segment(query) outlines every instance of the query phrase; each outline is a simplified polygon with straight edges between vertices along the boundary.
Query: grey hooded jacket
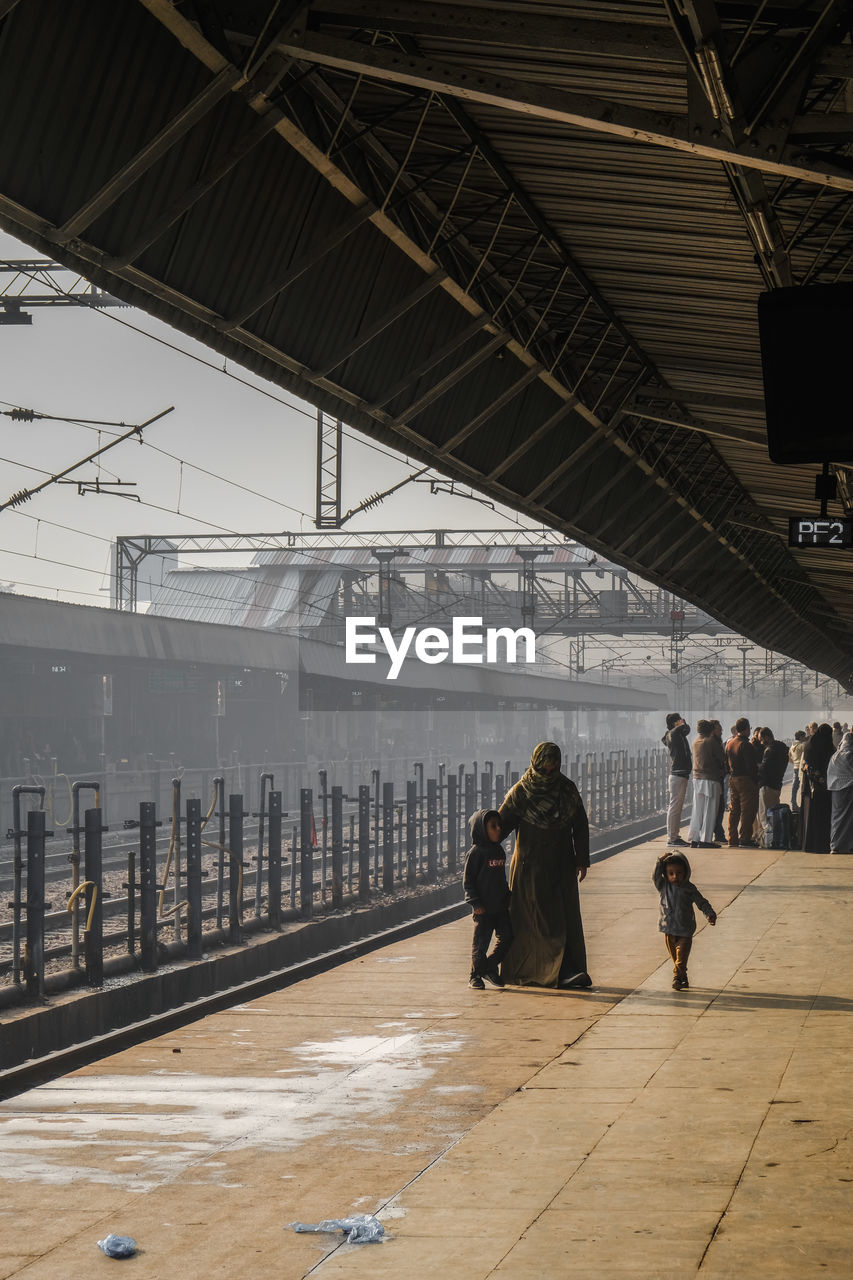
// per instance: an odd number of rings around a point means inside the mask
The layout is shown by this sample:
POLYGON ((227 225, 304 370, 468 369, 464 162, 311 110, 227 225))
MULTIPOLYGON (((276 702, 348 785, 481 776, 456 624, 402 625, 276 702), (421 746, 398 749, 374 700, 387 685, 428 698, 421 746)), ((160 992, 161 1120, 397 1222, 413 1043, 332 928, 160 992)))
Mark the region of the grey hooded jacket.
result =
POLYGON ((680 884, 668 881, 665 872, 666 858, 658 858, 652 874, 653 883, 660 894, 660 913, 659 932, 678 937, 692 936, 696 929, 695 909, 696 905, 709 919, 716 914, 710 904, 692 882, 689 862, 679 851, 679 855, 687 868, 687 879, 680 884))

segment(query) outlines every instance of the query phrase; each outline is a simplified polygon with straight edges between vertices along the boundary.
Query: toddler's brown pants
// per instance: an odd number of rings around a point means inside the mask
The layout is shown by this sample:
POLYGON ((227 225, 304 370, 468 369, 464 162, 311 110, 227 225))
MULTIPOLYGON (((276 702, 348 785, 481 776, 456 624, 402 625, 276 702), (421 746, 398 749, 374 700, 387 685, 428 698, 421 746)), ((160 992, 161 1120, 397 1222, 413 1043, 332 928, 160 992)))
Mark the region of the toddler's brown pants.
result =
POLYGON ((674 979, 687 980, 687 962, 691 950, 693 938, 688 936, 664 935, 668 952, 674 963, 674 979))

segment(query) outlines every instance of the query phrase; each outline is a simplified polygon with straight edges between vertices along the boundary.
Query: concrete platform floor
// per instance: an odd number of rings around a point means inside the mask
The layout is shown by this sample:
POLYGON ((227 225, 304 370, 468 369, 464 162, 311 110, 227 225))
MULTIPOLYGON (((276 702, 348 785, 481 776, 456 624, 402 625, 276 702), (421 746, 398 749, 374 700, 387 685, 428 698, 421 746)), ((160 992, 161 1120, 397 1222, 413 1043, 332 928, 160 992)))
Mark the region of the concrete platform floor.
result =
POLYGON ((693 948, 689 992, 674 993, 649 876, 661 842, 641 845, 594 867, 581 891, 594 987, 590 992, 468 990, 470 926, 466 920, 382 949, 335 970, 140 1045, 0 1104, 0 1279, 77 1280, 124 1266, 139 1280, 358 1278, 469 1280, 763 1278, 848 1280, 853 1272, 853 1089, 853 859, 744 850, 692 851, 695 881, 720 914, 716 929, 702 925, 693 948), (383 1244, 342 1245, 340 1235, 296 1235, 288 1223, 376 1211, 389 1232, 383 1244), (95 1246, 110 1231, 135 1236, 142 1252, 130 1263, 111 1262, 95 1246))

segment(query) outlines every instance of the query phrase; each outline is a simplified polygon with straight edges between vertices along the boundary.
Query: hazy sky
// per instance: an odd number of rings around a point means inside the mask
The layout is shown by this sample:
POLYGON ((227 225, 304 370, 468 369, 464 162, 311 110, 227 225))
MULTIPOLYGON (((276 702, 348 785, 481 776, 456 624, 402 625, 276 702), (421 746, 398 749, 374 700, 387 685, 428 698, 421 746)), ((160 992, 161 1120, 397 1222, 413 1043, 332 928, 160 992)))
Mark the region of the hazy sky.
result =
MULTIPOLYGON (((174 412, 145 431, 143 446, 131 439, 74 473, 74 478, 133 481, 141 502, 108 494, 79 495, 74 485, 52 485, 19 508, 0 511, 0 590, 13 582, 18 593, 108 605, 110 542, 121 535, 228 531, 238 533, 314 530, 316 409, 137 310, 96 311, 78 307, 40 307, 32 310, 33 325, 0 327, 0 411, 21 406, 54 415, 136 425, 173 404, 174 412)), ((24 424, 0 415, 0 503, 93 452, 122 429, 40 421, 24 424)), ((497 528, 530 521, 465 498, 430 494, 428 486, 414 483, 347 525, 346 529, 497 528)), ((344 442, 343 510, 404 478, 419 466, 349 430, 344 442)), ((0 256, 5 260, 41 257, 9 236, 0 234, 0 256)), ((69 289, 70 275, 58 278, 69 289)))
MULTIPOLYGON (((137 425, 173 405, 175 411, 145 430, 143 445, 131 439, 73 474, 76 478, 133 481, 139 501, 110 494, 78 494, 75 485, 52 485, 20 507, 0 512, 0 589, 88 604, 110 604, 110 546, 117 536, 215 532, 252 533, 314 530, 316 447, 316 410, 306 403, 139 311, 129 309, 97 311, 79 307, 40 307, 32 309, 33 324, 0 326, 0 411, 23 407, 60 417, 137 425)), ((123 429, 58 421, 15 422, 0 413, 0 503, 88 455, 123 429)), ((346 525, 346 530, 534 527, 528 519, 470 498, 430 493, 428 484, 412 484, 346 525)), ((401 480, 421 466, 347 428, 344 444, 343 511, 401 480)), ((587 674, 602 676, 601 662, 632 656, 637 645, 609 637, 588 638, 587 674)), ((669 676, 668 637, 640 641, 644 659, 669 676)), ((0 232, 0 259, 30 259, 42 256, 0 232)), ((224 567, 248 563, 249 557, 187 557, 181 563, 224 567)), ((565 663, 567 642, 551 636, 541 647, 565 663)), ((71 288, 71 275, 57 277, 63 288, 71 288)))

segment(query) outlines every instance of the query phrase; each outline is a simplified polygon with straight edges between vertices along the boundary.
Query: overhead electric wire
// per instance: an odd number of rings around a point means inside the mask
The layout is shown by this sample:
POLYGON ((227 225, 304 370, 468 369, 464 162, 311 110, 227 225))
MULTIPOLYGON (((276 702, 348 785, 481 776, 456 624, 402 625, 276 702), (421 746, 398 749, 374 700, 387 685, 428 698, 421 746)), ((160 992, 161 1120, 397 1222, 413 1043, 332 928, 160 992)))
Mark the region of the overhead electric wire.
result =
POLYGON ((172 406, 139 425, 132 427, 122 435, 50 477, 34 488, 21 490, 12 495, 5 503, 0 503, 0 512, 20 505, 73 471, 91 461, 131 437, 141 438, 141 431, 174 410, 172 406))
MULTIPOLYGON (((140 504, 155 510, 162 510, 170 514, 174 514, 193 521, 206 524, 210 527, 233 536, 241 536, 236 531, 199 517, 190 516, 185 513, 150 502, 140 497, 140 504)), ((71 528, 28 513, 18 511, 17 513, 53 526, 94 538, 112 545, 112 540, 106 538, 101 535, 91 534, 81 530, 71 528)), ((319 599, 306 601, 302 606, 303 609, 320 612, 324 617, 326 611, 324 607, 337 593, 337 587, 335 589, 319 599)), ((300 553, 304 558, 314 560, 322 568, 331 573, 335 567, 327 557, 316 554, 306 548, 300 549, 300 553)), ((214 571, 220 576, 225 576, 245 582, 252 585, 256 585, 258 575, 249 576, 236 570, 218 570, 214 571)), ((209 599, 223 604, 227 603, 221 595, 213 593, 201 593, 188 588, 184 588, 184 593, 198 598, 209 599)), ((430 563, 424 556, 413 556, 409 553, 407 558, 410 565, 420 564, 426 566, 430 563)), ((177 461, 185 461, 156 446, 148 445, 157 451, 161 452, 177 461)), ((211 572, 206 566, 191 564, 187 568, 203 572, 211 572)), ((415 619, 415 623, 435 614, 436 610, 415 619)), ((273 543, 265 549, 273 551, 279 549, 273 543)), ((455 601, 450 603, 457 603, 463 600, 465 596, 457 595, 455 601)), ((217 477, 225 483, 235 483, 228 480, 224 477, 217 477)), ((447 606, 440 606, 438 611, 447 612, 447 606)), ((20 463, 17 464, 28 468, 29 464, 20 463)), ((46 562, 46 557, 30 557, 39 558, 46 562)), ((192 467, 196 464, 186 463, 188 466, 192 467)), ((30 469, 40 471, 39 467, 30 469)), ((277 535, 271 534, 269 538, 273 538, 277 535)), ((209 476, 215 474, 208 471, 209 476)), ((80 420, 81 426, 85 424, 80 420)), ((10 554, 18 554, 11 551, 10 554)), ((257 566, 262 569, 265 566, 257 566)), ((307 516, 307 512, 302 514, 307 516)))
MULTIPOLYGON (((231 372, 226 367, 217 365, 124 319, 112 312, 95 309, 95 314, 106 318, 218 373, 313 421, 316 421, 316 410, 308 410, 271 392, 265 387, 231 372)), ((396 462, 403 460, 411 468, 412 462, 410 455, 396 453, 377 444, 364 435, 343 426, 343 436, 396 462)), ((51 278, 47 284, 59 295, 67 297, 68 293, 51 278)), ((34 279, 35 275, 24 272, 34 279)))
MULTIPOLYGON (((256 391, 279 404, 314 420, 315 413, 289 401, 248 380, 230 372, 225 366, 220 367, 212 362, 146 330, 110 312, 99 311, 98 314, 103 315, 127 328, 168 348, 216 372, 221 373, 251 390, 256 391)), ((148 447, 181 464, 240 489, 262 500, 271 502, 308 520, 313 519, 308 513, 281 501, 260 493, 231 479, 221 476, 185 459, 180 458, 169 451, 143 440, 148 447)), ((411 459, 406 455, 399 455, 381 447, 359 434, 358 435, 345 428, 343 433, 346 437, 366 446, 398 463, 402 461, 404 465, 411 466, 411 459)), ((81 425, 90 429, 96 429, 92 421, 39 413, 39 417, 65 421, 73 425, 81 425)), ((330 571, 334 568, 327 559, 314 555, 306 548, 300 550, 303 557, 314 559, 330 571)), ((210 521, 202 520, 209 527, 238 536, 234 531, 210 521)), ((412 557, 410 552, 409 564, 429 564, 424 555, 412 557)), ((140 498, 141 504, 156 510, 170 510, 140 498)), ((67 296, 66 292, 52 279, 50 285, 58 295, 67 296)), ((304 607, 316 609, 323 603, 322 597, 320 601, 309 601, 304 607)), ((518 513, 510 513, 519 527, 526 531, 527 527, 518 521, 518 513)), ((255 577, 249 578, 242 574, 244 581, 256 582, 255 577)), ((204 572, 203 566, 190 566, 204 572)), ((414 474, 423 475, 425 467, 414 474)), ((174 514, 190 518, 176 510, 174 514)), ((330 592, 330 600, 338 592, 330 592)), ((221 597, 210 596, 214 599, 222 601, 221 597)), ((232 574, 228 576, 242 576, 232 574)))
MULTIPOLYGON (((232 479, 221 475, 177 455, 142 438, 143 446, 198 472, 223 483, 241 490, 253 496, 281 507, 307 519, 311 518, 308 513, 280 500, 259 492, 232 479)), ((32 410, 35 417, 82 426, 87 429, 96 430, 101 434, 99 427, 121 425, 125 424, 105 423, 98 424, 96 420, 80 419, 42 413, 32 410)), ((16 465, 27 466, 24 462, 16 465)), ((10 402, 0 401, 6 404, 10 402)))
MULTIPOLYGON (((455 592, 453 598, 440 603, 429 601, 432 606, 428 611, 417 617, 407 620, 409 625, 415 625, 420 621, 424 621, 439 614, 449 615, 450 609, 455 605, 463 602, 465 597, 455 592)), ((325 605, 337 595, 337 587, 326 596, 304 602, 301 608, 319 611, 325 616, 325 605)), ((237 570, 216 570, 218 577, 228 577, 252 585, 256 585, 258 575, 251 576, 237 570)), ((214 592, 201 592, 186 587, 182 588, 185 595, 200 599, 207 599, 217 602, 221 605, 228 603, 222 595, 214 592)), ((599 639, 595 647, 599 649, 603 648, 616 656, 617 660, 629 660, 626 654, 615 646, 599 639)), ((84 536, 89 536, 112 545, 112 541, 95 534, 88 534, 83 531, 72 530, 67 526, 59 525, 54 522, 45 520, 44 523, 73 532, 84 532, 84 536)), ((335 567, 325 557, 313 556, 306 550, 301 553, 308 558, 314 559, 331 573, 335 567)), ((546 647, 550 663, 565 669, 574 671, 573 665, 557 658, 546 647)), ((181 515, 186 519, 195 519, 178 511, 158 506, 160 505, 142 501, 144 505, 149 506, 153 509, 168 510, 174 514, 181 515)), ((428 601, 428 591, 409 587, 408 591, 411 596, 423 597, 424 601, 428 601)), ((185 460, 179 458, 168 451, 155 446, 148 446, 182 464, 185 460)), ((202 468, 195 468, 226 483, 235 483, 202 468)), ((89 420, 75 420, 63 418, 59 420, 73 422, 78 425, 89 426, 89 420)), ((190 569, 200 572, 210 572, 205 566, 197 565, 189 565, 190 569)), ((566 639, 561 636, 555 636, 550 645, 552 647, 566 639)), ((209 522, 205 522, 226 532, 235 533, 222 526, 217 526, 209 522)), ((711 654, 719 652, 719 650, 707 645, 705 647, 711 654)), ((415 563, 426 564, 425 558, 417 557, 415 563)), ((41 472, 40 468, 29 467, 29 464, 16 464, 41 472)), ((30 557, 40 559, 44 562, 48 562, 47 557, 30 557)), ((33 519, 40 519, 25 513, 18 514, 26 514, 33 519)), ((255 496, 264 497, 265 495, 255 493, 255 496)), ((187 463, 187 465, 194 468, 195 464, 187 463)), ((50 415, 37 415, 43 418, 50 415)), ((267 549, 275 550, 274 545, 267 549)), ((269 500, 275 502, 275 498, 269 500)), ((253 493, 256 491, 246 490, 253 493)), ((412 563, 411 558, 408 563, 412 563)))

